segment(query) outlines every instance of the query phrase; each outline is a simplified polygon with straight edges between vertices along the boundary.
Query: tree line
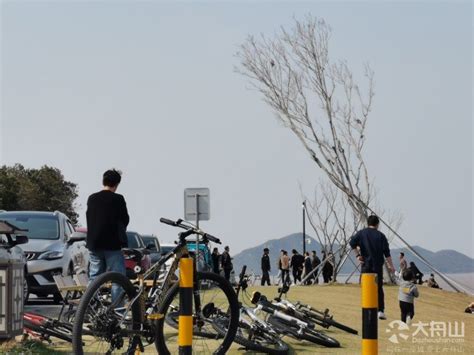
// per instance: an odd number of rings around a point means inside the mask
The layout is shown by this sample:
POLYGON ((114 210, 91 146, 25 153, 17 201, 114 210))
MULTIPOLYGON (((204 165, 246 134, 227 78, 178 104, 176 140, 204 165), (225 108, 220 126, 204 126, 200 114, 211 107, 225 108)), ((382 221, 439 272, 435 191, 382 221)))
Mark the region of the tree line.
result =
POLYGON ((20 164, 16 164, 12 166, 3 165, 0 169, 0 210, 14 211, 19 210, 42 211, 60 211, 67 215, 74 224, 77 224, 79 215, 76 211, 77 207, 75 201, 78 196, 78 189, 77 184, 66 180, 61 171, 57 168, 45 165, 40 168, 26 168, 20 164))

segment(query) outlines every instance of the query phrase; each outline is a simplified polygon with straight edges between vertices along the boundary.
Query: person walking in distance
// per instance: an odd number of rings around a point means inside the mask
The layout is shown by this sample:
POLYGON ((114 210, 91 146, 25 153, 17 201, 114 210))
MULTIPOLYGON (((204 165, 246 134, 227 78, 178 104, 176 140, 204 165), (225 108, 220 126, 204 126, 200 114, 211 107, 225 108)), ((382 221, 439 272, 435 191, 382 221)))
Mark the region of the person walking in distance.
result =
POLYGON ((220 272, 220 257, 217 246, 214 248, 212 253, 211 256, 213 271, 214 273, 219 274, 220 272))
POLYGON ((292 255, 290 263, 292 270, 294 282, 295 286, 297 283, 297 281, 301 281, 301 276, 303 269, 304 261, 304 257, 300 254, 298 253, 296 249, 291 250, 293 255, 292 255))
POLYGON ((407 262, 405 258, 405 254, 402 252, 400 252, 399 259, 399 267, 400 279, 402 279, 403 272, 407 269, 408 265, 407 266, 407 262))
POLYGON ((277 265, 278 269, 277 280, 277 285, 279 285, 281 281, 282 285, 283 284, 282 271, 282 266, 281 259, 283 255, 283 249, 280 250, 280 255, 278 256, 277 265))
POLYGON ((314 269, 313 275, 314 283, 317 284, 319 283, 319 278, 318 273, 319 265, 321 264, 321 260, 318 257, 315 250, 313 250, 312 253, 312 258, 311 262, 313 271, 314 269))
MULTIPOLYGON (((90 281, 94 280, 97 276, 107 271, 112 271, 126 275, 125 261, 121 249, 127 246, 126 228, 129 223, 129 217, 126 204, 124 197, 116 192, 121 180, 121 173, 115 169, 104 172, 102 180, 103 186, 102 190, 89 196, 87 203, 86 219, 87 221, 87 233, 86 246, 89 251, 89 258, 90 262, 89 271, 89 277, 90 281)), ((112 287, 112 297, 117 298, 117 294, 120 290, 112 287)))
POLYGON ((224 271, 224 276, 227 281, 230 281, 230 275, 233 268, 232 261, 231 257, 229 253, 229 246, 225 246, 224 251, 221 256, 221 260, 222 268, 224 271))
MULTIPOLYGON (((311 273, 312 269, 312 261, 309 252, 305 252, 304 267, 304 277, 305 277, 311 273)), ((312 281, 313 275, 312 275, 308 277, 305 282, 305 285, 311 285, 312 281)))
POLYGON ((264 248, 263 253, 263 255, 261 259, 261 267, 262 271, 261 286, 264 286, 266 282, 267 283, 269 287, 271 285, 270 280, 269 272, 271 271, 270 259, 269 254, 269 250, 268 248, 264 248))
POLYGON ((379 306, 378 319, 386 319, 384 312, 385 305, 384 303, 383 280, 383 266, 386 258, 389 269, 389 271, 393 273, 395 271, 390 253, 389 245, 386 236, 378 230, 379 226, 379 218, 374 215, 368 216, 368 227, 357 232, 350 240, 350 245, 356 254, 356 257, 361 264, 361 273, 377 273, 378 291, 378 300, 379 306))
POLYGON ((333 270, 333 266, 330 259, 330 254, 326 254, 326 252, 322 250, 322 262, 323 264, 322 269, 323 281, 324 283, 328 283, 332 281, 333 270))
POLYGON ((283 250, 282 252, 281 261, 282 279, 282 283, 283 285, 291 283, 289 273, 290 263, 290 259, 286 250, 283 250))

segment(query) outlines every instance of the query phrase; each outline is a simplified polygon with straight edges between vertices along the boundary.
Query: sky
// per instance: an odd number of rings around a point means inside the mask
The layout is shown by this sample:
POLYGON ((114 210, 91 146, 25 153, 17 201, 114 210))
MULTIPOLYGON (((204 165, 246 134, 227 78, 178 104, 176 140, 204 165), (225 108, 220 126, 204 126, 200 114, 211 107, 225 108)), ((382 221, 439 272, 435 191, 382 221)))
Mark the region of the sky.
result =
POLYGON ((123 171, 123 181, 118 190, 125 196, 131 217, 130 230, 158 235, 161 241, 173 241, 177 231, 159 223, 159 217, 177 218, 183 216, 183 190, 189 187, 209 187, 211 195, 211 219, 200 226, 220 238, 235 253, 271 238, 278 238, 302 230, 301 215, 302 189, 309 195, 322 175, 293 134, 281 125, 256 91, 250 90, 248 81, 233 70, 239 63, 234 53, 249 34, 273 34, 282 26, 290 28, 294 17, 302 18, 308 13, 325 19, 333 29, 330 45, 331 57, 347 60, 356 76, 362 73, 364 63, 369 62, 375 73, 374 108, 370 116, 365 157, 383 208, 403 213, 404 222, 399 231, 408 242, 431 250, 454 249, 474 257, 473 235, 472 56, 472 6, 470 2, 310 2, 218 2, 1 1, 1 68, 0 164, 20 163, 28 167, 51 165, 60 168, 67 179, 78 184, 80 222, 84 225, 87 196, 101 189, 101 174, 112 166, 123 171))

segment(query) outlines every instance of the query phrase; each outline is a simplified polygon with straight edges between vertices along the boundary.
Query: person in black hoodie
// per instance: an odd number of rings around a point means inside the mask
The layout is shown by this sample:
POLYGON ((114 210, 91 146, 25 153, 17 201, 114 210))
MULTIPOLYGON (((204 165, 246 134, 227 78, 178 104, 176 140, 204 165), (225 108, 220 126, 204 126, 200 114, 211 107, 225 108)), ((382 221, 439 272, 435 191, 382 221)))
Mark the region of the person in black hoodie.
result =
POLYGON ((421 285, 423 282, 423 278, 424 274, 418 269, 414 262, 410 262, 409 265, 410 265, 409 268, 413 273, 415 276, 415 280, 421 285))
MULTIPOLYGON (((103 190, 89 196, 87 203, 86 220, 87 218, 87 233, 86 246, 89 251, 90 266, 89 269, 89 277, 91 281, 100 274, 106 271, 111 271, 118 272, 125 275, 126 271, 125 266, 125 261, 121 249, 127 246, 126 229, 129 223, 129 217, 124 197, 116 192, 117 188, 121 181, 121 173, 116 170, 108 170, 103 175, 103 190)), ((114 298, 114 288, 112 292, 114 298)))
POLYGON ((263 255, 261 259, 261 267, 262 271, 261 286, 264 286, 266 282, 267 283, 269 287, 271 285, 270 280, 269 272, 271 271, 271 267, 269 254, 269 250, 268 248, 264 248, 263 253, 263 255))
POLYGON ((221 255, 221 264, 224 271, 224 276, 227 281, 230 281, 230 275, 233 268, 232 259, 229 253, 230 250, 228 246, 225 246, 224 251, 221 255))
POLYGON ((293 248, 292 253, 293 254, 291 258, 290 265, 292 268, 292 272, 294 280, 294 284, 297 284, 297 281, 301 281, 301 277, 303 269, 304 259, 302 255, 297 252, 298 251, 294 249, 293 248))
POLYGON ((217 274, 220 274, 220 257, 217 246, 216 248, 215 246, 211 255, 212 262, 213 272, 217 274))

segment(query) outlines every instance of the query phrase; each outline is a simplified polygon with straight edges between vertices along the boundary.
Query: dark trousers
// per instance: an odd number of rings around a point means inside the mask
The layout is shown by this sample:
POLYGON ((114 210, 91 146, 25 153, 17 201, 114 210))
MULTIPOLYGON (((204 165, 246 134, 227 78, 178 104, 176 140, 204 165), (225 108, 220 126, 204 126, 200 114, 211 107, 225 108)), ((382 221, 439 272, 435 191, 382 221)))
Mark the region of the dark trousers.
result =
POLYGON ((261 286, 264 286, 267 281, 268 285, 269 286, 271 285, 270 280, 269 271, 262 270, 261 286))
POLYGON ((291 283, 289 274, 289 270, 287 269, 283 269, 281 270, 282 272, 281 276, 282 278, 282 283, 283 285, 291 283))
POLYGON ((382 312, 384 312, 384 301, 383 280, 383 266, 374 269, 372 268, 367 268, 363 266, 362 267, 362 273, 376 273, 377 275, 378 291, 378 310, 382 312))
POLYGON ((293 268, 292 271, 293 276, 295 285, 298 282, 296 281, 301 281, 301 278, 302 270, 298 268, 293 268))
POLYGON ((232 269, 224 269, 224 276, 227 281, 230 281, 230 276, 232 269))
POLYGON ((414 304, 412 303, 401 301, 399 301, 401 313, 401 321, 405 323, 406 323, 406 319, 409 315, 412 320, 413 318, 415 313, 414 312, 414 304))

